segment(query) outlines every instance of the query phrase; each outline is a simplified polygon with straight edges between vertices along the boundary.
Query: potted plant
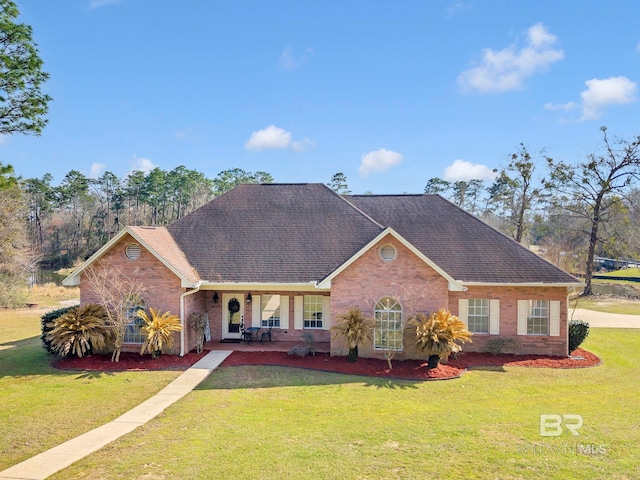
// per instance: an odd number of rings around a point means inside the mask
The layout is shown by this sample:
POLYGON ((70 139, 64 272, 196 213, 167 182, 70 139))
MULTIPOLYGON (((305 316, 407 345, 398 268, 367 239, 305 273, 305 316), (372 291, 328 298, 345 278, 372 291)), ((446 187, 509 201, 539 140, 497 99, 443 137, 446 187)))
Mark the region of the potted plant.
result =
POLYGON ((331 327, 335 337, 343 336, 349 349, 348 356, 348 362, 356 362, 358 358, 358 345, 371 338, 371 333, 373 329, 373 320, 365 317, 359 307, 352 307, 348 310, 337 317, 339 323, 331 327))
POLYGON ((147 337, 140 350, 141 355, 147 352, 151 353, 153 358, 158 358, 161 354, 162 349, 164 345, 171 347, 173 343, 173 333, 181 330, 180 318, 167 311, 163 313, 151 307, 149 315, 143 310, 139 311, 138 315, 144 322, 144 326, 142 326, 142 330, 147 337))
POLYGON ((462 350, 462 344, 466 342, 471 342, 471 334, 467 329, 463 322, 449 312, 448 310, 444 308, 432 313, 428 316, 423 313, 418 313, 407 321, 407 329, 414 334, 417 348, 428 356, 428 368, 436 368, 441 360, 446 360, 450 354, 456 353, 462 350))

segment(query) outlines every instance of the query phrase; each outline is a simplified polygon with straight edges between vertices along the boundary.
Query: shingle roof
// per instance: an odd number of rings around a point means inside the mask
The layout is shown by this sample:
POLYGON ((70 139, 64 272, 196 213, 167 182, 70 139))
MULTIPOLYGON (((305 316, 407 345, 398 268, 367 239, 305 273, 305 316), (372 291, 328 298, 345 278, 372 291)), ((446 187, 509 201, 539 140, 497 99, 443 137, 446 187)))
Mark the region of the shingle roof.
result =
POLYGON ((128 229, 152 250, 160 258, 164 259, 175 271, 178 275, 194 285, 198 280, 198 274, 189 263, 183 252, 178 246, 166 228, 162 227, 129 226, 128 229))
POLYGON ((245 184, 237 187, 169 226, 167 230, 186 257, 175 253, 162 233, 140 230, 170 262, 185 272, 188 264, 195 268, 201 279, 213 282, 300 283, 320 281, 348 260, 389 226, 454 279, 474 283, 577 283, 576 279, 463 210, 436 195, 387 195, 339 196, 323 184, 245 184))
POLYGON ((226 193, 169 226, 168 230, 202 279, 213 282, 302 283, 319 281, 351 257, 383 230, 381 226, 358 210, 354 206, 322 184, 243 184, 226 193))
POLYGON ((383 225, 391 227, 456 280, 467 282, 498 283, 576 283, 576 279, 465 211, 436 195, 366 195, 344 197, 383 225))

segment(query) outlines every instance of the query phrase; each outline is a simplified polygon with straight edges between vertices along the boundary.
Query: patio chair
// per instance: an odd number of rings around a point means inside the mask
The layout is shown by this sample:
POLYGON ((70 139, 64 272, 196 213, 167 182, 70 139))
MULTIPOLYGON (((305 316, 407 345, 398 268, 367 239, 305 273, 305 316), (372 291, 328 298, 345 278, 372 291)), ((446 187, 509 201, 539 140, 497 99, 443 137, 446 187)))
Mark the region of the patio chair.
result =
POLYGON ((265 342, 268 339, 269 342, 272 342, 272 336, 273 320, 269 320, 269 325, 268 330, 261 332, 260 341, 261 344, 265 342))
POLYGON ((246 342, 250 345, 253 341, 253 337, 252 333, 246 330, 243 322, 240 325, 241 336, 241 340, 246 342))

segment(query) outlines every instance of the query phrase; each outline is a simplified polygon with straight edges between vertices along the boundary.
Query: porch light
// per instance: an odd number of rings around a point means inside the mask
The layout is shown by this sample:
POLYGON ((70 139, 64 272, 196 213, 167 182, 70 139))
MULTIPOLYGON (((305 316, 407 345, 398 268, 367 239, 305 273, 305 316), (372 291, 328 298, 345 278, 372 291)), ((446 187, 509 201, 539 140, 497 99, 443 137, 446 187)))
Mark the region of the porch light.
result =
POLYGON ((214 292, 213 297, 212 299, 214 304, 217 304, 219 300, 219 297, 217 292, 214 292))
POLYGON ((250 292, 249 292, 246 299, 247 304, 251 304, 252 302, 252 296, 250 292))

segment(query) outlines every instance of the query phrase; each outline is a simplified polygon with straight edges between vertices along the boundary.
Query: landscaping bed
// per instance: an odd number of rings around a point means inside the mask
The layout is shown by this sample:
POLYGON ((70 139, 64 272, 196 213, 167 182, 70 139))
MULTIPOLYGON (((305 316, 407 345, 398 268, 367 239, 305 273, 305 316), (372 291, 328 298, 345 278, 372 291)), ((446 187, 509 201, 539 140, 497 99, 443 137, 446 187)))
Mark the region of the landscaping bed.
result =
MULTIPOLYGON (((389 370, 387 362, 379 359, 361 358, 351 364, 344 356, 331 356, 325 353, 304 357, 291 356, 284 352, 248 352, 234 351, 222 364, 222 368, 241 365, 263 365, 284 366, 347 374, 411 380, 433 380, 457 378, 468 368, 518 366, 544 368, 581 368, 599 365, 601 360, 595 355, 579 347, 569 358, 548 356, 477 353, 461 353, 456 359, 450 358, 446 364, 441 363, 436 369, 427 369, 425 360, 392 361, 393 369, 389 370)), ((95 370, 99 371, 185 369, 194 364, 208 352, 197 354, 192 352, 183 357, 175 355, 163 355, 155 360, 149 355, 140 355, 136 353, 121 353, 120 362, 114 363, 109 355, 93 355, 81 358, 71 357, 58 360, 54 364, 57 368, 76 370, 95 370)))

